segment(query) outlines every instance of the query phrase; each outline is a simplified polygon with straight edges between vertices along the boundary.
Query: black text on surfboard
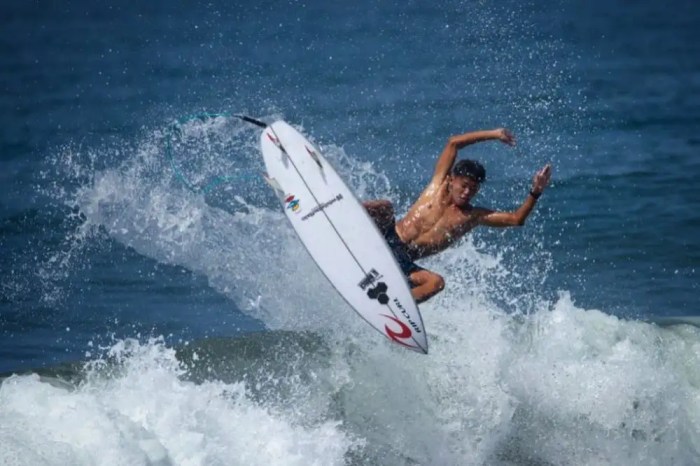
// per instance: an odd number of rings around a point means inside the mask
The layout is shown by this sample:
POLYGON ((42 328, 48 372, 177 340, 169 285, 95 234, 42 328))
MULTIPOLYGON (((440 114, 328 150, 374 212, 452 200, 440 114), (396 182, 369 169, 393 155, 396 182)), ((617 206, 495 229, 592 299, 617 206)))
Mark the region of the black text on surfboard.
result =
POLYGON ((368 272, 362 280, 357 284, 363 291, 369 286, 375 283, 379 279, 383 277, 377 270, 373 268, 368 272))
POLYGON ((328 201, 318 205, 315 207, 307 214, 302 217, 301 220, 304 221, 313 216, 320 211, 323 210, 332 204, 343 199, 343 194, 338 194, 333 198, 328 201))
POLYGON ((421 333, 421 329, 419 325, 414 321, 411 318, 411 317, 398 299, 394 298, 393 301, 395 305, 401 312, 409 323, 417 333, 421 333))

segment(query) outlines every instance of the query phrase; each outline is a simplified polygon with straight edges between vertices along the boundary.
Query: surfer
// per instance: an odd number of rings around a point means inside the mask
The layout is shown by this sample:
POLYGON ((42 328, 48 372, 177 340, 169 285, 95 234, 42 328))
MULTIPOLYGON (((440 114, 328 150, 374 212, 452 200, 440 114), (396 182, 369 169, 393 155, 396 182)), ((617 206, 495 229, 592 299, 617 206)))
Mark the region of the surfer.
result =
POLYGON ((474 206, 470 204, 486 177, 485 169, 479 162, 465 159, 455 163, 458 151, 467 146, 481 141, 498 140, 510 146, 515 146, 515 138, 507 129, 501 128, 496 130, 471 132, 451 137, 438 159, 432 179, 404 217, 396 222, 393 204, 388 200, 374 200, 363 202, 364 206, 386 238, 403 271, 411 282, 413 298, 419 303, 431 298, 442 290, 445 284, 443 277, 436 273, 416 265, 414 261, 433 255, 446 249, 468 232, 480 225, 492 227, 514 227, 523 225, 549 181, 551 174, 551 165, 547 165, 535 174, 531 189, 521 206, 512 212, 501 212, 474 206))

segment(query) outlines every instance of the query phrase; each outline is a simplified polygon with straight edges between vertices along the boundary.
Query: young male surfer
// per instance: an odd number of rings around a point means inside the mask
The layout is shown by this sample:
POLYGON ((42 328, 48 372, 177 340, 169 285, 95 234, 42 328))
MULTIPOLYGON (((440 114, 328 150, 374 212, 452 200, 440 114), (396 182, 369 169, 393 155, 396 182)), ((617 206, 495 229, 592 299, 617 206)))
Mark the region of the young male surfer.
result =
POLYGON ((375 200, 364 202, 364 206, 382 231, 401 267, 411 283, 413 297, 419 303, 431 298, 444 288, 444 279, 438 274, 416 265, 414 261, 443 251, 476 226, 503 227, 522 226, 534 207, 536 202, 549 182, 551 174, 551 166, 547 165, 535 174, 531 190, 520 207, 512 212, 499 212, 484 208, 472 206, 471 202, 485 179, 485 169, 480 163, 472 160, 461 160, 455 164, 457 152, 468 145, 489 140, 498 140, 510 146, 515 146, 515 137, 507 130, 502 128, 489 131, 470 132, 450 138, 438 160, 432 179, 403 219, 396 222, 392 203, 388 200, 375 200))

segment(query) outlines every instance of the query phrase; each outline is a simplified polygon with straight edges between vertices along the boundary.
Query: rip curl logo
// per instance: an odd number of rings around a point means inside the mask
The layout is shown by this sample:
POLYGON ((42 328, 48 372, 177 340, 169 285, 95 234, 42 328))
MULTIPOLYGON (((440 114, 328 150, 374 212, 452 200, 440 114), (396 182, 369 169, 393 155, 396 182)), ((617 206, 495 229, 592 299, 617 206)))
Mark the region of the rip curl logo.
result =
POLYGON ((410 315, 397 298, 394 298, 393 301, 394 305, 399 309, 401 313, 406 319, 416 333, 423 333, 420 327, 417 323, 413 321, 410 315))
POLYGON ((387 318, 399 326, 398 330, 390 328, 388 324, 385 324, 385 334, 393 341, 403 346, 411 348, 417 348, 414 346, 401 341, 411 337, 412 333, 409 327, 395 317, 387 315, 381 315, 387 318))
POLYGON ((299 213, 301 209, 300 204, 298 199, 296 199, 294 195, 289 195, 285 198, 286 208, 292 210, 292 212, 299 213))
MULTIPOLYGON (((413 349, 419 349, 420 347, 406 343, 404 340, 412 337, 413 333, 410 327, 395 317, 390 315, 382 314, 382 316, 387 318, 392 322, 398 325, 398 329, 392 328, 386 323, 383 332, 393 341, 403 346, 413 349)), ((386 293, 388 289, 387 285, 383 282, 379 282, 367 291, 367 296, 371 299, 376 299, 381 305, 388 305, 389 301, 389 297, 386 293)), ((394 303, 401 311, 408 320, 412 327, 419 333, 421 333, 420 328, 410 318, 410 316, 397 299, 394 299, 394 303)))

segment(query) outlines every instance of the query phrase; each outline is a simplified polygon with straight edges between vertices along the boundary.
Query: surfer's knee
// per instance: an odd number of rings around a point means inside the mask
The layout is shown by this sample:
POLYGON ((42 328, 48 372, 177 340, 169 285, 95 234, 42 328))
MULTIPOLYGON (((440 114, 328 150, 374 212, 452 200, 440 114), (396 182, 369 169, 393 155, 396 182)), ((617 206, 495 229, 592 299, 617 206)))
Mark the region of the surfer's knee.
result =
POLYGON ((379 199, 375 200, 364 201, 363 205, 365 209, 371 212, 380 212, 382 213, 390 211, 393 215, 393 205, 391 201, 386 199, 379 199))
POLYGON ((379 227, 382 230, 394 223, 394 210, 392 202, 383 198, 378 200, 364 201, 363 206, 379 227))
POLYGON ((427 270, 423 269, 411 275, 411 281, 417 285, 423 285, 428 288, 437 292, 443 290, 445 286, 444 278, 440 275, 434 272, 427 270))
POLYGON ((413 273, 409 277, 412 283, 416 286, 426 286, 437 291, 444 289, 445 283, 444 278, 440 275, 434 272, 424 269, 420 269, 413 273))

